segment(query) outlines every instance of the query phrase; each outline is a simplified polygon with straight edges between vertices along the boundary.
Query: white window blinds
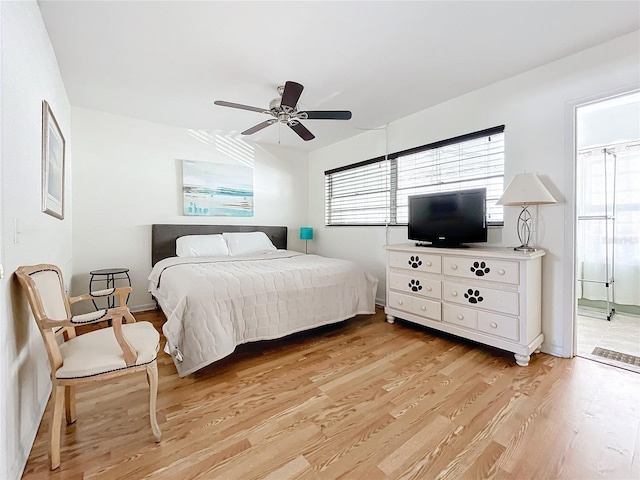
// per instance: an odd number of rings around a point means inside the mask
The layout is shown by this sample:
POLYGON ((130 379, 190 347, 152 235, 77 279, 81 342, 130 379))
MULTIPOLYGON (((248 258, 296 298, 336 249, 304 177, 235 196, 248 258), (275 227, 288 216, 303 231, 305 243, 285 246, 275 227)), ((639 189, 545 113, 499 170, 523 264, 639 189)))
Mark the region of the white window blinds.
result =
POLYGON ((377 225, 389 223, 390 187, 391 183, 390 164, 388 160, 381 160, 370 163, 366 163, 343 170, 339 170, 325 176, 326 202, 326 225, 377 225))
POLYGON ((331 170, 325 172, 325 215, 326 225, 400 225, 408 223, 408 196, 418 194, 482 187, 487 187, 487 224, 499 225, 503 223, 502 207, 495 204, 503 191, 504 167, 504 125, 389 155, 385 158, 379 158, 331 170))

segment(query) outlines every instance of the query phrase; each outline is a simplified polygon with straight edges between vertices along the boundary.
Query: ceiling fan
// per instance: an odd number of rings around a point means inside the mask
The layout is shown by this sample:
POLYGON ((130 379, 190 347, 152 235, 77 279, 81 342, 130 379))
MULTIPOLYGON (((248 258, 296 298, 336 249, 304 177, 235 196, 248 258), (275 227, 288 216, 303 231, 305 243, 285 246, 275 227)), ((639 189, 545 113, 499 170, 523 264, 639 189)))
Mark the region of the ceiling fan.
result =
POLYGON ((215 105, 253 111, 266 114, 273 117, 242 132, 243 135, 251 135, 275 123, 282 123, 287 125, 298 135, 304 140, 308 141, 316 138, 305 126, 300 123, 300 120, 350 120, 353 114, 349 111, 299 111, 297 103, 304 88, 301 84, 291 81, 287 81, 284 86, 279 86, 277 89, 279 96, 271 101, 268 109, 250 106, 218 100, 214 101, 215 105))

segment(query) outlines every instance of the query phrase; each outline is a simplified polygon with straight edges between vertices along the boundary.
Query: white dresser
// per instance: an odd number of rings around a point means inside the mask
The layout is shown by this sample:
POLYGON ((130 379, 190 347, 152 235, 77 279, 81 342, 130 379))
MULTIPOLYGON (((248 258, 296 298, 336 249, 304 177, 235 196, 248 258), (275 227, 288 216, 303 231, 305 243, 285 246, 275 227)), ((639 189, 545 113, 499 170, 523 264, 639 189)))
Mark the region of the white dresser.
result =
POLYGON ((411 244, 387 245, 386 279, 387 283, 387 304, 385 312, 390 323, 399 318, 508 351, 514 353, 517 365, 528 366, 531 353, 537 352, 544 339, 541 329, 541 259, 546 253, 542 250, 530 253, 516 252, 512 248, 498 247, 475 247, 455 249, 448 248, 418 247, 411 244))

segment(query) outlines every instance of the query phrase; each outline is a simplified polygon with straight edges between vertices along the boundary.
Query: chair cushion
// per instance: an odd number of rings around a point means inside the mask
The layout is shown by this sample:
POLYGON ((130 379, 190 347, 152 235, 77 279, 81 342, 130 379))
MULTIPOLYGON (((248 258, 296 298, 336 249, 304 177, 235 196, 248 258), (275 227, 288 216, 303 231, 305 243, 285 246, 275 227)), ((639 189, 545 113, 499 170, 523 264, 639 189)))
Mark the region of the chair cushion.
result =
MULTIPOLYGON (((63 359, 63 364, 56 372, 56 379, 68 379, 89 377, 128 368, 124 360, 123 352, 117 341, 112 326, 80 335, 63 343, 60 347, 63 359)), ((137 322, 122 325, 124 335, 127 340, 139 354, 135 366, 147 364, 155 360, 159 345, 159 334, 150 322, 137 322)))

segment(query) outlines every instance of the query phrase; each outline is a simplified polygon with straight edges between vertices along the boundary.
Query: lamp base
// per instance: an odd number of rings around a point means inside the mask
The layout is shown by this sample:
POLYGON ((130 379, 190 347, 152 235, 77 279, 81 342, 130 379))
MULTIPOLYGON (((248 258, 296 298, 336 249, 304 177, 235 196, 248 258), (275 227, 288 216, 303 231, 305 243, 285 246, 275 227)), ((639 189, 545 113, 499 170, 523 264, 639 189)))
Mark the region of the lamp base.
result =
POLYGON ((534 252, 538 250, 537 248, 526 245, 520 245, 522 246, 512 248, 515 251, 519 251, 523 252, 528 253, 534 252))

